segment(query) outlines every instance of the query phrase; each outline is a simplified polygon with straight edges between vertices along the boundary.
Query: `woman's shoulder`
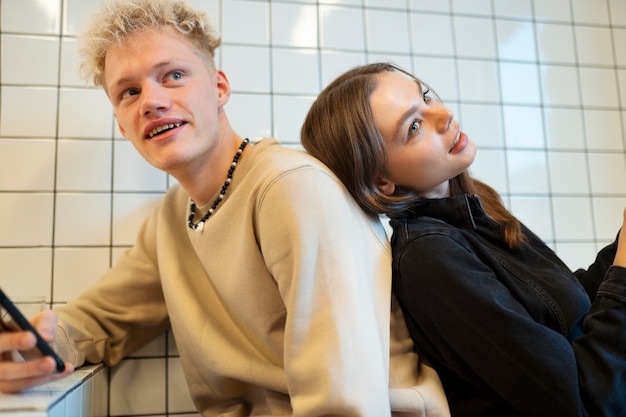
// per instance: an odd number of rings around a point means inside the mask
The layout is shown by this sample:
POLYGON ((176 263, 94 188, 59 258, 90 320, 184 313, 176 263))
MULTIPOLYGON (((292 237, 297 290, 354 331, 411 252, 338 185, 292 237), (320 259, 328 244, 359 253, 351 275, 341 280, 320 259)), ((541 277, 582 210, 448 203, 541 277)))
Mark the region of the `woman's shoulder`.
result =
POLYGON ((437 217, 426 215, 422 216, 414 216, 391 220, 390 225, 392 229, 391 243, 394 259, 398 260, 406 254, 420 253, 420 257, 426 256, 432 258, 442 256, 447 257, 458 250, 464 253, 472 252, 472 242, 476 239, 467 235, 470 231, 459 227, 437 217))
POLYGON ((448 236, 457 235, 457 228, 444 220, 435 217, 424 215, 426 216, 411 216, 393 219, 390 222, 393 234, 398 239, 405 241, 413 240, 432 235, 437 235, 448 236))

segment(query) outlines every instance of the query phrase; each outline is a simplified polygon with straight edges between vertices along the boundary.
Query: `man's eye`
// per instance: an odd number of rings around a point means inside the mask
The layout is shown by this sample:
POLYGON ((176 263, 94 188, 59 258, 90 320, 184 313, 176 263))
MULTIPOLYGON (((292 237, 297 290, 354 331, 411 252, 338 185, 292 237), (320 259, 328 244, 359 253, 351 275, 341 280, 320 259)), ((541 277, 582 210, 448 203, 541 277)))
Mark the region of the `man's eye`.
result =
POLYGON ((134 88, 132 88, 125 90, 122 94, 122 98, 127 98, 131 96, 133 96, 139 93, 139 90, 134 88))
POLYGON ((409 135, 414 135, 419 131, 420 125, 419 121, 415 120, 411 123, 409 131, 409 135))
POLYGON ((176 71, 171 73, 170 72, 170 77, 174 80, 178 80, 182 79, 183 76, 181 72, 176 71))

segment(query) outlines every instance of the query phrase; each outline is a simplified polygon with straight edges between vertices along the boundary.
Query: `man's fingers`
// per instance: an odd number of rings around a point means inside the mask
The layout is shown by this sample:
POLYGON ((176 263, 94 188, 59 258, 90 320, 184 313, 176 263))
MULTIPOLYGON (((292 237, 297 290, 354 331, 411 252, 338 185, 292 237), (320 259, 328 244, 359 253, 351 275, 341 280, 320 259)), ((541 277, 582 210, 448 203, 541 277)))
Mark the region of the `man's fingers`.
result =
POLYGON ((28 350, 34 348, 36 344, 36 339, 34 334, 30 332, 22 331, 16 332, 6 332, 0 333, 0 352, 6 352, 16 350, 28 350))
POLYGON ((49 342, 47 343, 53 342, 56 336, 57 326, 57 317, 55 313, 51 310, 45 310, 35 315, 31 320, 31 322, 45 341, 49 342))
POLYGON ((40 377, 52 373, 55 368, 53 358, 44 357, 34 360, 17 362, 13 361, 6 361, 0 362, 0 381, 9 381, 35 377, 40 377))
POLYGON ((33 386, 54 381, 64 377, 72 373, 75 370, 71 364, 66 364, 66 368, 64 372, 60 373, 55 373, 55 361, 50 357, 43 357, 39 359, 22 362, 0 362, 0 392, 11 393, 15 393, 33 386))

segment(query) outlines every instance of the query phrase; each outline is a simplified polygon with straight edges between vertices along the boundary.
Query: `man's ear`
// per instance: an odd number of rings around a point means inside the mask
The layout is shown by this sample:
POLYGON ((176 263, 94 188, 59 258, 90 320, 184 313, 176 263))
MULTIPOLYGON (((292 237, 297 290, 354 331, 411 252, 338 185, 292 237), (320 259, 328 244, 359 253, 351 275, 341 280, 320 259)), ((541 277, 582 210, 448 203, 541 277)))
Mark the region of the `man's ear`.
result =
POLYGON ((385 195, 390 195, 394 193, 395 191, 395 184, 390 181, 387 179, 382 177, 378 177, 375 181, 375 184, 378 189, 385 195))
POLYGON ((221 108, 230 100, 231 90, 228 78, 227 78, 225 73, 221 70, 216 70, 217 81, 218 95, 218 107, 221 108))

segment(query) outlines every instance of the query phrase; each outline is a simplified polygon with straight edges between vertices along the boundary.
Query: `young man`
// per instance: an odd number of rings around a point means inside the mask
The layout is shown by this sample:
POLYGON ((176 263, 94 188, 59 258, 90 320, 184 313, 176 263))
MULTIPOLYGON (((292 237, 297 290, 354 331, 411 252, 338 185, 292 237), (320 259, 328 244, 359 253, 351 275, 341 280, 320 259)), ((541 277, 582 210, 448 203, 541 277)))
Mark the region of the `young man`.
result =
MULTIPOLYGON (((95 285, 70 304, 56 310, 60 327, 55 336, 54 313, 41 314, 38 326, 49 339, 70 339, 78 346, 65 373, 53 374, 49 358, 22 363, 0 362, 0 389, 14 391, 66 375, 85 361, 115 363, 171 326, 194 402, 203 416, 232 415, 342 415, 382 417, 391 415, 391 409, 408 412, 402 415, 448 415, 447 405, 437 376, 427 367, 419 376, 402 317, 392 316, 392 358, 390 363, 390 252, 380 222, 361 211, 335 177, 321 163, 302 152, 282 148, 273 138, 251 144, 230 127, 224 108, 231 93, 225 73, 214 68, 213 53, 221 41, 203 15, 180 1, 162 0, 108 2, 82 38, 86 75, 102 86, 111 101, 120 131, 149 163, 175 177, 180 185, 172 188, 142 226, 135 245, 95 285)), ((33 346, 31 335, 23 333, 0 338, 0 351, 33 346)))

